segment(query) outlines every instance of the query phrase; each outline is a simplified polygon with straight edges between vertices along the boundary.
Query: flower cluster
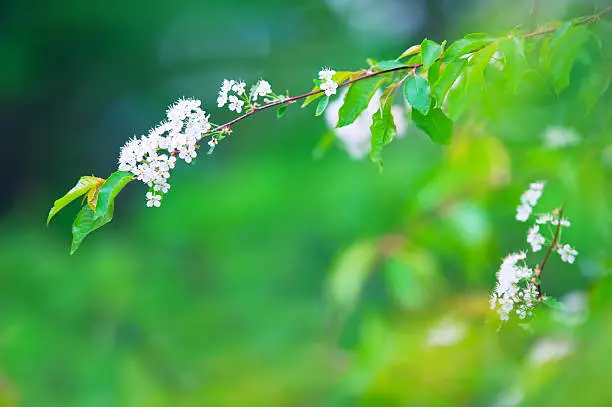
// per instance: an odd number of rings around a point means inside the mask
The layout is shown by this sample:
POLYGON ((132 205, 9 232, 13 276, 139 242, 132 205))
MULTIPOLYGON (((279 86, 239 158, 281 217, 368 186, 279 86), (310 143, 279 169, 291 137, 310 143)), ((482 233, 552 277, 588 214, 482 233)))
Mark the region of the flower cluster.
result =
POLYGON ((338 85, 332 78, 336 73, 336 71, 327 68, 319 71, 319 79, 321 82, 319 85, 320 89, 325 92, 326 96, 330 96, 336 94, 336 92, 338 85))
POLYGON ((546 183, 540 180, 539 182, 531 183, 529 189, 522 194, 520 199, 521 203, 517 208, 516 220, 524 222, 528 219, 542 194, 543 189, 546 183))
POLYGON ((252 86, 248 95, 245 90, 246 82, 230 80, 225 79, 222 83, 217 100, 217 104, 219 108, 223 107, 227 104, 230 111, 234 111, 237 113, 241 113, 244 107, 245 110, 256 106, 255 100, 259 97, 271 96, 273 101, 280 98, 272 92, 270 83, 264 80, 260 80, 256 84, 252 86), (233 91, 233 95, 229 93, 233 91))
POLYGON ((497 284, 490 298, 491 309, 496 309, 501 320, 508 320, 510 313, 514 308, 520 319, 523 319, 532 314, 532 310, 538 297, 538 292, 537 287, 534 282, 534 271, 525 264, 526 254, 523 252, 509 254, 503 261, 497 273, 497 284), (522 261, 520 265, 518 261, 522 261))
MULTIPOLYGON (((136 178, 150 187, 147 197, 147 207, 157 207, 161 205, 162 195, 168 192, 170 185, 168 181, 170 177, 170 170, 174 168, 177 157, 189 164, 197 155, 198 144, 204 135, 211 131, 212 125, 209 121, 209 116, 200 107, 201 102, 196 99, 180 99, 167 109, 167 121, 163 121, 149 131, 148 135, 130 139, 121 149, 119 159, 119 170, 132 172, 136 178)), ((210 144, 215 140, 214 136, 209 143, 210 144)))

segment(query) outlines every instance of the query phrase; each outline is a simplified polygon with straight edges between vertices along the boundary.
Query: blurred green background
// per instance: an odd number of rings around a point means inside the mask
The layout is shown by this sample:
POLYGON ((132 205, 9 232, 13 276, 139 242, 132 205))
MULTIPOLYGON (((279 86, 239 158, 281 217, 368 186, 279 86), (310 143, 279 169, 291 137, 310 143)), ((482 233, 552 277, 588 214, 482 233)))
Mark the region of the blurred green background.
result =
MULTIPOLYGON (((43 223, 52 202, 84 175, 106 176, 115 169, 119 148, 131 135, 140 135, 163 118, 166 105, 181 96, 201 98, 217 124, 232 117, 214 105, 222 78, 268 79, 275 90, 297 94, 312 88, 311 80, 322 66, 351 71, 365 66, 365 58, 390 59, 424 38, 453 40, 470 31, 501 35, 519 24, 530 25, 531 2, 388 0, 119 2, 62 0, 37 4, 9 0, 0 4, 0 123, 2 142, 0 213, 0 406, 379 406, 511 405, 521 394, 524 405, 609 405, 612 389, 605 387, 612 360, 610 294, 610 172, 612 167, 610 91, 589 115, 576 107, 576 91, 593 70, 611 71, 609 55, 593 59, 587 54, 572 70, 572 86, 557 99, 548 86, 533 79, 518 96, 492 90, 465 112, 448 149, 435 145, 414 128, 385 151, 384 173, 366 160, 355 161, 338 144, 317 160, 312 151, 327 129, 325 121, 292 105, 280 121, 270 111, 241 122, 211 156, 200 155, 195 166, 179 166, 173 175, 171 192, 160 209, 144 208, 144 188, 134 182, 118 199, 114 221, 88 238, 75 256, 69 256, 70 224, 78 208, 70 206, 47 228, 43 223), (498 334, 486 302, 502 256, 525 247, 526 226, 513 220, 520 193, 537 178, 550 181, 541 204, 549 209, 567 201, 566 213, 573 224, 565 236, 581 252, 574 266, 551 260, 543 289, 558 297, 577 291, 588 294, 589 318, 576 327, 542 311, 533 333, 510 324, 498 334), (573 353, 559 365, 531 363, 534 343, 549 336, 572 344, 573 353), (544 148, 541 136, 552 126, 573 130, 581 137, 578 145, 562 149, 544 148), (441 320, 447 343, 456 333, 458 344, 426 347, 441 320)), ((541 22, 593 13, 608 2, 543 1, 537 16, 541 22)))

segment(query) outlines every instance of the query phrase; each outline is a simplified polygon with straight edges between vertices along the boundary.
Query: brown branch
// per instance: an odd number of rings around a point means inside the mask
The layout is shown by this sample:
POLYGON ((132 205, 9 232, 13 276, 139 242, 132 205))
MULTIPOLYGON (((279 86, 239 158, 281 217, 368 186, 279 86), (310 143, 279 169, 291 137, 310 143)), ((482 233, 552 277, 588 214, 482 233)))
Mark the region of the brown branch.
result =
POLYGON ((550 255, 557 245, 560 232, 561 228, 562 218, 565 205, 564 203, 558 212, 557 225, 553 239, 542 261, 535 271, 536 281, 537 294, 537 298, 542 298, 541 281, 541 275, 547 262, 550 255))

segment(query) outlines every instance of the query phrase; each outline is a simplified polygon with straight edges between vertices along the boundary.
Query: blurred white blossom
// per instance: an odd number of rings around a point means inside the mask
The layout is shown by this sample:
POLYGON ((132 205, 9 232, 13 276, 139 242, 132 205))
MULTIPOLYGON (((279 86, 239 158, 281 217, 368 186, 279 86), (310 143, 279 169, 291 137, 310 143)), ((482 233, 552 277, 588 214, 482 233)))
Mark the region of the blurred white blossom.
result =
POLYGON ((568 339, 548 338, 544 338, 535 343, 530 352, 528 359, 529 362, 532 366, 539 367, 545 364, 563 359, 572 353, 574 349, 574 343, 568 339))
POLYGON ((428 346, 451 346, 461 341, 465 336, 467 329, 467 327, 465 323, 458 321, 450 317, 447 317, 442 320, 439 323, 429 330, 428 334, 427 343, 428 346))
POLYGON ((531 183, 529 189, 527 190, 521 195, 520 200, 521 204, 517 208, 517 212, 515 218, 520 221, 524 222, 528 219, 542 194, 545 183, 544 181, 540 181, 533 183, 531 183))
POLYGON ((587 294, 583 291, 574 291, 565 295, 561 300, 563 306, 562 310, 555 311, 553 315, 554 319, 569 326, 574 326, 582 323, 586 320, 588 312, 588 299, 587 294))
POLYGON ((557 149, 577 145, 581 139, 580 135, 573 130, 572 129, 560 126, 549 126, 543 134, 543 138, 544 146, 551 149, 557 149))
POLYGON ((531 245, 533 253, 538 251, 541 250, 542 246, 545 242, 545 238, 539 233, 539 225, 535 225, 530 228, 528 234, 527 238, 527 242, 531 245))

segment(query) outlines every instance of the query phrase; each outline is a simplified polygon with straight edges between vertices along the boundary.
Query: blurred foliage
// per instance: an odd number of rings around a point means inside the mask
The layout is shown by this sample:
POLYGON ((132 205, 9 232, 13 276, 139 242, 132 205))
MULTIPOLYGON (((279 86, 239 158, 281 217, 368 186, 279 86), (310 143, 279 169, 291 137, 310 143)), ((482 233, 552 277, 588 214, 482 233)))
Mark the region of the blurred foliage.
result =
MULTIPOLYGON (((194 95, 212 106, 218 82, 225 77, 266 77, 275 86, 298 92, 311 86, 308 80, 323 65, 356 70, 367 56, 389 58, 425 37, 438 41, 478 30, 499 34, 528 19, 530 3, 464 2, 459 13, 446 2, 426 2, 425 19, 406 39, 368 31, 366 42, 334 2, 176 3, 152 6, 148 3, 81 3, 66 1, 29 10, 20 2, 3 3, 0 47, 8 74, 1 77, 2 120, 8 139, 0 225, 0 406, 297 406, 512 405, 512 397, 523 405, 608 405, 612 395, 606 385, 612 352, 612 294, 610 240, 612 158, 610 92, 600 78, 611 70, 610 47, 591 42, 580 50, 567 87, 557 97, 554 86, 535 70, 516 82, 497 77, 495 88, 467 93, 452 116, 459 119, 448 147, 435 145, 417 129, 386 147, 383 175, 369 161, 351 161, 339 147, 329 150, 322 159, 313 160, 311 153, 325 128, 321 121, 290 107, 282 119, 263 114, 244 122, 214 156, 201 158, 194 167, 176 170, 172 193, 160 209, 145 209, 140 186, 129 187, 116 202, 115 220, 72 257, 66 251, 71 214, 67 208, 48 229, 43 226, 49 203, 72 185, 80 172, 109 173, 122 141, 161 119, 162 107, 178 95, 194 95), (538 179, 549 180, 540 205, 553 208, 564 202, 572 227, 565 232, 580 253, 574 266, 552 258, 542 282, 545 292, 563 299, 566 293, 579 291, 587 294, 588 311, 583 317, 541 308, 528 328, 509 323, 501 330, 486 301, 502 256, 525 247, 526 226, 513 220, 515 207, 528 182, 538 179), (547 148, 542 137, 553 126, 575 131, 581 142, 564 148, 547 148), (548 339, 571 344, 571 352, 542 364, 537 344, 548 339), (586 92, 604 93, 595 105, 582 102, 586 92)), ((540 17, 552 20, 592 13, 593 3, 555 0, 542 9, 540 17)), ((598 24, 601 38, 611 38, 605 24, 598 24)), ((407 19, 413 4, 395 12, 407 19)), ((366 1, 364 10, 378 10, 366 1)))

